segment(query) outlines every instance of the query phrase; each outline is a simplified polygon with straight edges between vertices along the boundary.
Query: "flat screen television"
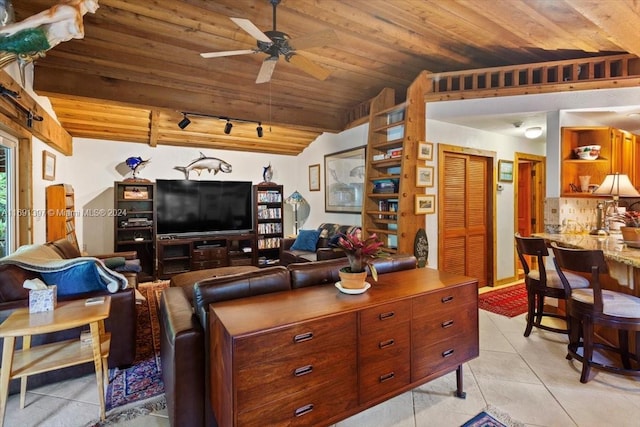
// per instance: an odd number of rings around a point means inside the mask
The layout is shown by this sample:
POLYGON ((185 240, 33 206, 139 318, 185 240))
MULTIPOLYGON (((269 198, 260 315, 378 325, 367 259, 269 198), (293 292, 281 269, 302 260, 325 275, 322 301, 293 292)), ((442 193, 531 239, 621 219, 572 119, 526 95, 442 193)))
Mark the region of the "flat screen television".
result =
POLYGON ((186 236, 195 235, 226 234, 246 233, 253 230, 253 205, 252 182, 240 181, 196 181, 184 180, 156 180, 156 188, 157 232, 159 236, 168 235, 186 236))

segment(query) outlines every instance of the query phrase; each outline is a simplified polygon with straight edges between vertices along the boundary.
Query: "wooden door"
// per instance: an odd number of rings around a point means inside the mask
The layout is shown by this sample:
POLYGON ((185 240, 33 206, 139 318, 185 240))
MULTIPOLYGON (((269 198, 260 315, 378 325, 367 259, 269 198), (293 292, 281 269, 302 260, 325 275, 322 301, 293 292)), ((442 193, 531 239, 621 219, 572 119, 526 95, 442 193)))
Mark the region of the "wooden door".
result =
POLYGON ((467 275, 477 278, 479 288, 493 283, 492 237, 491 198, 493 182, 491 178, 493 158, 460 153, 444 152, 442 158, 443 184, 440 193, 440 210, 441 214, 439 252, 439 269, 449 272, 467 275))
POLYGON ((532 232, 532 193, 531 189, 532 183, 532 164, 529 162, 522 162, 518 164, 518 180, 517 184, 518 188, 517 209, 517 230, 521 236, 529 236, 532 232))

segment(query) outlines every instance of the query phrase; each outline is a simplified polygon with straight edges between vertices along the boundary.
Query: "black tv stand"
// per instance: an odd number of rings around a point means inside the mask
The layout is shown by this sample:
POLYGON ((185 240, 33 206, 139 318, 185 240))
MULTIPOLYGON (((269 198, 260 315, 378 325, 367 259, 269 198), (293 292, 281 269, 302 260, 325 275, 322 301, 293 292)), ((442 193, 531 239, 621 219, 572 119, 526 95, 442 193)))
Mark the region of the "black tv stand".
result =
POLYGON ((193 236, 184 237, 163 235, 158 237, 157 245, 157 269, 156 276, 160 279, 167 279, 176 274, 190 271, 229 266, 252 265, 258 265, 257 256, 257 241, 255 233, 193 236))

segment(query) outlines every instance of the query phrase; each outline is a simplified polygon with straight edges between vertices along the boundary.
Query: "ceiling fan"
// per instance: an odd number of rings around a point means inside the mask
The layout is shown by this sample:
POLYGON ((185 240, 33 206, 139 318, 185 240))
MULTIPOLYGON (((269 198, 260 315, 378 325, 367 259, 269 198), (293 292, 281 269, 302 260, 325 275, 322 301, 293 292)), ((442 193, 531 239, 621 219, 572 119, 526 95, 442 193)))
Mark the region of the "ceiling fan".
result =
POLYGON ((269 56, 264 60, 257 76, 256 83, 264 83, 270 81, 276 64, 280 56, 284 57, 286 61, 319 80, 325 80, 331 73, 326 69, 297 53, 298 50, 337 43, 338 39, 333 30, 327 30, 291 40, 287 34, 276 30, 276 9, 281 0, 269 0, 273 8, 273 30, 263 32, 248 19, 240 18, 229 18, 238 26, 257 40, 257 48, 253 49, 200 53, 202 57, 209 58, 260 53, 264 53, 269 56))

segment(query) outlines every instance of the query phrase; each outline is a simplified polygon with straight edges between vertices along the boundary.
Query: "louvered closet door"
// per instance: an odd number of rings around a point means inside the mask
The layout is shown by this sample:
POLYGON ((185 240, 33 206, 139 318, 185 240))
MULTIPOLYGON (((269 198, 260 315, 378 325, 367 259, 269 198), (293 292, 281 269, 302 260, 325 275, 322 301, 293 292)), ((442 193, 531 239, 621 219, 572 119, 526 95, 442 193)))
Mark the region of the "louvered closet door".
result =
POLYGON ((489 246, 491 239, 488 226, 489 186, 491 181, 489 176, 491 158, 453 153, 445 153, 444 172, 444 179, 445 185, 441 192, 443 223, 440 231, 441 247, 439 268, 445 271, 475 277, 479 280, 478 287, 486 286, 490 282, 489 278, 491 261, 489 246))

